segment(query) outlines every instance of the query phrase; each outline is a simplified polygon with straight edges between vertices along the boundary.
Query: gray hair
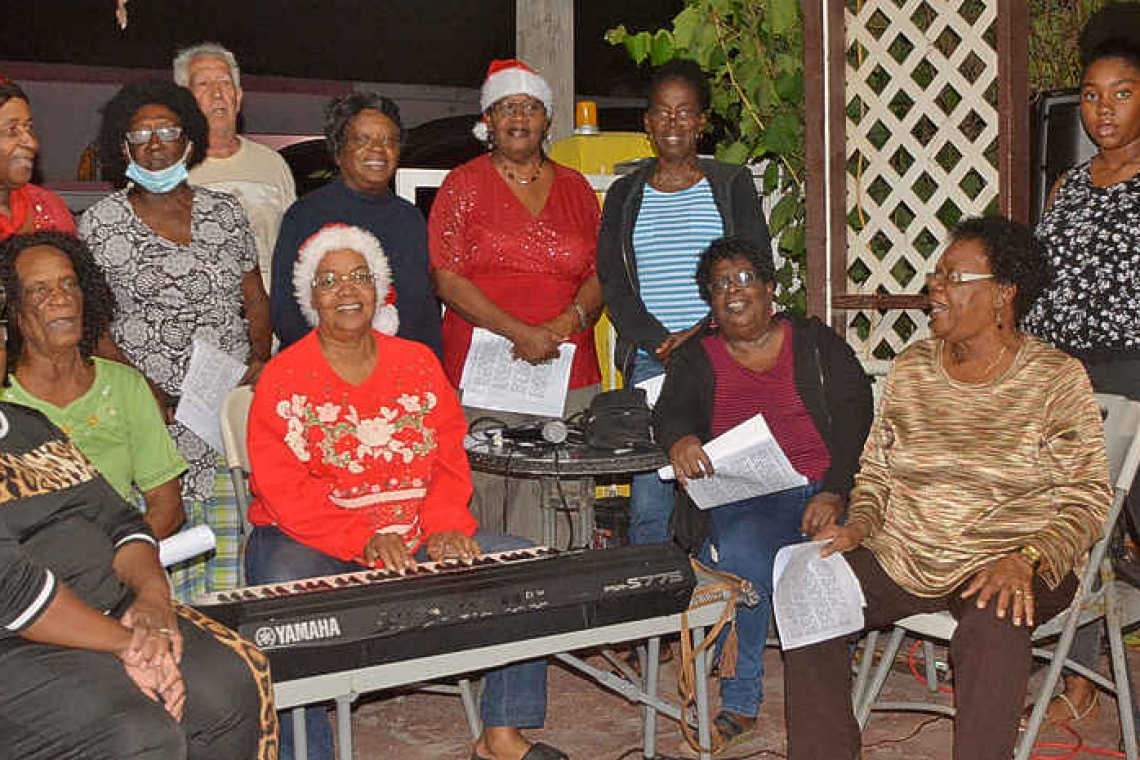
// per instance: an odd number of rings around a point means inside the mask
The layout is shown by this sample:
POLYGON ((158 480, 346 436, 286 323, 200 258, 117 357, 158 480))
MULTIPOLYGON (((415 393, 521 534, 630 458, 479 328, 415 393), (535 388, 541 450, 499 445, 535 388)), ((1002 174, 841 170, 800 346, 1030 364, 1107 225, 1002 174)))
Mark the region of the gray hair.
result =
POLYGON ((207 42, 185 48, 178 51, 173 61, 173 74, 175 83, 182 87, 189 88, 189 68, 193 59, 202 55, 212 56, 220 58, 228 65, 235 88, 240 88, 240 69, 233 53, 218 43, 214 42, 207 42))

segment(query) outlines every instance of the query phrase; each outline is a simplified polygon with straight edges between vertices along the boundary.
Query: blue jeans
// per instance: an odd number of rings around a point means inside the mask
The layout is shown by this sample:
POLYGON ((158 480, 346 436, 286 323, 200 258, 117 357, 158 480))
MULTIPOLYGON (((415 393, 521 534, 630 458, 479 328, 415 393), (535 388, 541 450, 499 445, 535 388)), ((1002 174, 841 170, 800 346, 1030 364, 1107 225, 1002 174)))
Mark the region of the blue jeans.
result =
MULTIPOLYGON (((760 603, 754 607, 739 606, 736 611, 738 650, 735 676, 720 679, 722 709, 748 717, 755 717, 762 701, 763 652, 768 633, 772 591, 772 572, 775 555, 780 548, 807 540, 801 533, 801 521, 808 502, 820 489, 819 482, 710 509, 709 533, 699 557, 702 562, 716 569, 734 574, 750 581, 759 595, 760 603)), ((717 642, 718 653, 723 645, 727 629, 717 642)))
MULTIPOLYGON (((629 539, 631 544, 639 545, 668 542, 670 536, 670 523, 674 505, 674 482, 662 480, 655 471, 633 475, 631 486, 629 539)), ((652 357, 639 352, 635 356, 629 386, 665 373, 664 367, 652 357)))
MULTIPOLYGON (((485 727, 509 726, 523 728, 542 727, 546 709, 546 660, 538 659, 511 664, 485 673, 480 708, 481 718, 485 727)), ((254 526, 249 539, 245 559, 247 579, 251 585, 364 570, 363 565, 334 558, 291 539, 275 526, 254 526)), ((308 756, 311 760, 333 760, 332 728, 325 708, 305 708, 305 715, 308 756)), ((531 546, 531 542, 514 536, 479 531, 473 537, 482 550, 488 553, 517 550, 531 546)), ((283 712, 280 717, 280 760, 293 760, 292 716, 283 712)), ((428 561, 425 546, 415 553, 416 561, 428 561)))

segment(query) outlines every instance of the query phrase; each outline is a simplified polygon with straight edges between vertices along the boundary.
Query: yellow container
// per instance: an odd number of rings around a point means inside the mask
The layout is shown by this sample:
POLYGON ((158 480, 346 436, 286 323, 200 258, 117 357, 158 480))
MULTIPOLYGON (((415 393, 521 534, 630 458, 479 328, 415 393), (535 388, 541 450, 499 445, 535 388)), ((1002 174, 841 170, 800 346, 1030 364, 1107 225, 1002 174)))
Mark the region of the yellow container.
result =
MULTIPOLYGON (((622 162, 655 155, 647 134, 639 132, 601 132, 596 134, 576 134, 558 141, 551 146, 548 155, 554 161, 573 168, 585 174, 612 174, 615 165, 622 162)), ((602 388, 607 391, 621 386, 620 374, 614 370, 611 359, 616 346, 616 333, 604 311, 595 328, 595 338, 602 375, 602 388)), ((597 487, 595 495, 599 498, 618 495, 629 497, 629 486, 625 484, 611 484, 597 487)), ((599 193, 599 203, 603 198, 603 194, 599 193)))

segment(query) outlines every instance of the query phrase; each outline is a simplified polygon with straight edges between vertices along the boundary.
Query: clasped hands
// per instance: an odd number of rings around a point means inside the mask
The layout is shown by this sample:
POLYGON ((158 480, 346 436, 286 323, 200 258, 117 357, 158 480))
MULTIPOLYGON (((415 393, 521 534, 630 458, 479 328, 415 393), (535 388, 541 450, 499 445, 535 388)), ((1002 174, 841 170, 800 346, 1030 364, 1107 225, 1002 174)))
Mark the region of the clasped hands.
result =
POLYGON ((536 325, 525 325, 509 336, 513 344, 511 357, 523 360, 533 365, 541 364, 559 357, 561 344, 567 342, 573 334, 581 331, 578 314, 571 306, 558 316, 536 325))
MULTIPOLYGON (((408 550, 402 537, 395 533, 376 533, 366 542, 362 555, 365 565, 374 567, 378 565, 397 572, 403 572, 416 566, 417 562, 408 550)), ((430 559, 437 562, 449 559, 468 561, 481 555, 481 550, 475 540, 458 531, 442 531, 430 535, 426 542, 426 551, 430 559)))
POLYGON ((179 667, 183 652, 183 639, 178 626, 178 618, 169 600, 140 597, 128 609, 120 621, 130 632, 129 642, 123 650, 116 652, 130 678, 146 696, 162 704, 175 719, 181 719, 186 697, 185 685, 179 667))

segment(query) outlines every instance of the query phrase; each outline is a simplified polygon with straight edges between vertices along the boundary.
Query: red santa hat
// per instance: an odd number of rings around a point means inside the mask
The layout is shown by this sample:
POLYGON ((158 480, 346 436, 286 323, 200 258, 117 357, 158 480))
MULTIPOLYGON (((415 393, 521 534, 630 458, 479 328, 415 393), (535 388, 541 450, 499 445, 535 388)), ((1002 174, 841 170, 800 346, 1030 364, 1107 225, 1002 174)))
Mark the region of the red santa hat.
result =
MULTIPOLYGON (((530 96, 542 102, 545 107, 548 119, 552 118, 553 96, 550 86, 538 73, 522 61, 515 59, 493 60, 488 69, 486 78, 482 86, 480 102, 481 109, 484 113, 500 100, 508 96, 522 94, 530 96)), ((486 125, 481 118, 473 128, 473 132, 480 141, 486 141, 488 133, 486 125)))
POLYGON ((324 226, 310 237, 300 246, 294 270, 293 281, 297 303, 310 325, 317 326, 320 317, 312 304, 312 281, 321 262, 327 253, 338 250, 347 249, 358 252, 363 256, 374 279, 374 283, 378 300, 382 298, 384 303, 376 308, 372 323, 373 327, 385 335, 394 335, 398 328, 399 320, 395 304, 396 296, 389 264, 379 240, 365 229, 340 223, 333 223, 324 226))

